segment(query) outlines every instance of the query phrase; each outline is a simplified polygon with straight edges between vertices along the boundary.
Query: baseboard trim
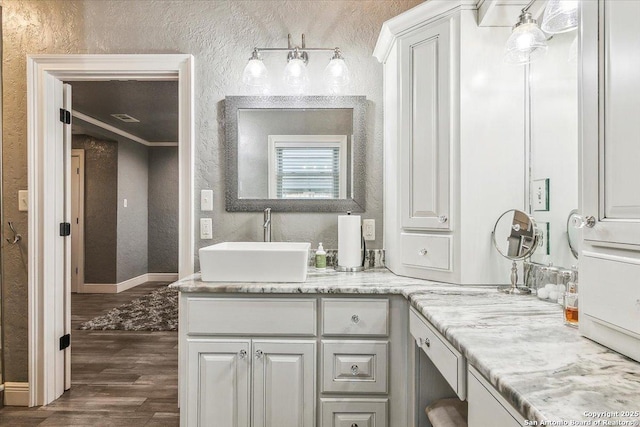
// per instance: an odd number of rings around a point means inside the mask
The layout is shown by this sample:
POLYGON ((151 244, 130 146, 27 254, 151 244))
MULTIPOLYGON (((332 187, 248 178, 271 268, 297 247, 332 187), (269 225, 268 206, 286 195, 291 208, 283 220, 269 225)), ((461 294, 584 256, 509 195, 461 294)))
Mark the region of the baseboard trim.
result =
POLYGON ((29 407, 29 386, 28 382, 5 382, 4 398, 4 402, 5 406, 22 406, 29 407))
POLYGON ((100 284, 86 283, 79 286, 78 293, 119 293, 147 282, 153 282, 174 281, 178 280, 178 273, 147 273, 116 284, 100 284))

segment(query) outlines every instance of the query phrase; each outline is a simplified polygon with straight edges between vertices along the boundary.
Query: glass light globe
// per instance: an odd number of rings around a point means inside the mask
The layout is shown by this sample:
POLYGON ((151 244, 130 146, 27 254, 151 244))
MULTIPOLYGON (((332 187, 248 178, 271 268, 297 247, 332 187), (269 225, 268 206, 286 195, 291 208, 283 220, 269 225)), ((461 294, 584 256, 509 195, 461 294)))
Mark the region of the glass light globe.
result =
POLYGON ((308 82, 308 71, 306 66, 303 60, 298 58, 294 58, 289 60, 284 70, 284 80, 287 85, 298 88, 305 86, 308 82))
POLYGON ((547 47, 546 37, 535 22, 531 22, 517 25, 514 29, 506 44, 505 56, 504 58, 505 62, 513 64, 526 64, 542 57, 546 54, 548 46, 547 47))
POLYGON ((337 86, 345 86, 349 84, 350 80, 349 70, 343 58, 337 58, 331 59, 325 70, 325 81, 330 87, 337 86))
POLYGON ((579 0, 550 0, 546 7, 541 27, 546 33, 554 34, 568 32, 578 27, 578 16, 579 0))
POLYGON ((242 79, 243 83, 249 86, 259 87, 267 85, 268 79, 268 71, 265 65, 261 59, 256 58, 249 60, 243 72, 242 79))

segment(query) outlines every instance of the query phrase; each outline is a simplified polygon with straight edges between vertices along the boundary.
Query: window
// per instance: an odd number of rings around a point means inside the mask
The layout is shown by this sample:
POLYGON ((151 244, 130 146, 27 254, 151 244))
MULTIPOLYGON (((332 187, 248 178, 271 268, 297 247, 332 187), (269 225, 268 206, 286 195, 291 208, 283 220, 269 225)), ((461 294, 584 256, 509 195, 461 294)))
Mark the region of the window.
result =
POLYGON ((347 135, 269 135, 268 139, 269 149, 269 198, 283 199, 318 198, 331 199, 346 198, 347 176, 347 135))

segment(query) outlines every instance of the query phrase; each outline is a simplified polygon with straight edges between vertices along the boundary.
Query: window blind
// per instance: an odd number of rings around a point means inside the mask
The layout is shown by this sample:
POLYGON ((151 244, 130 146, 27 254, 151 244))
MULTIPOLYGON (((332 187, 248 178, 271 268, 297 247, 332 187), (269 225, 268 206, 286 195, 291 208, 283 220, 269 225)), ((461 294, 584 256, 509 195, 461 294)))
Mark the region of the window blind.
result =
POLYGON ((340 147, 276 147, 276 192, 278 198, 340 198, 340 147))

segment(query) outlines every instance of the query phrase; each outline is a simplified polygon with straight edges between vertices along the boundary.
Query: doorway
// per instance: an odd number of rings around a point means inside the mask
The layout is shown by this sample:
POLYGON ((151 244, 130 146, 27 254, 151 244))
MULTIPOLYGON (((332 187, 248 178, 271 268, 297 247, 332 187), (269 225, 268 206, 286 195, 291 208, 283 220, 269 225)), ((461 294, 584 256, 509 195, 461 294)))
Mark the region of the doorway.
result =
POLYGON ((179 238, 178 273, 181 278, 193 273, 194 246, 193 207, 193 93, 193 56, 183 54, 171 55, 34 55, 28 57, 28 168, 29 194, 29 235, 28 271, 29 285, 29 406, 48 404, 61 395, 65 388, 65 367, 70 357, 69 351, 64 349, 67 320, 70 312, 71 264, 70 248, 72 243, 65 237, 50 231, 61 229, 59 224, 70 223, 71 200, 70 195, 71 170, 70 162, 64 162, 66 152, 71 159, 71 144, 62 142, 62 135, 67 132, 61 111, 65 111, 62 81, 103 80, 177 80, 179 88, 179 238))

